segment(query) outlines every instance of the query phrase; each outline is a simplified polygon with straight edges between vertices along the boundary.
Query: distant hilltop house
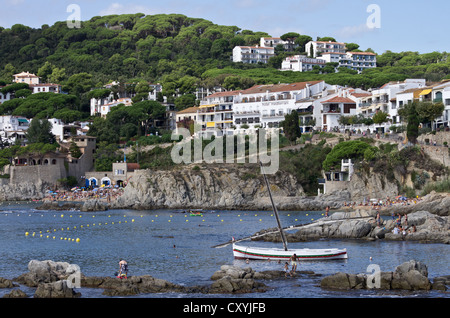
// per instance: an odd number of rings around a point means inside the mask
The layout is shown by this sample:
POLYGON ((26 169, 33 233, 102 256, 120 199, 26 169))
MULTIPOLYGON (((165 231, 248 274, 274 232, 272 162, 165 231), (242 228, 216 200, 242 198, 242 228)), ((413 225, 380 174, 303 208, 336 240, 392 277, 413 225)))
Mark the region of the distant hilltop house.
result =
POLYGON ((62 93, 62 86, 58 84, 48 83, 41 83, 40 79, 41 78, 36 75, 31 73, 27 72, 23 72, 16 74, 13 75, 14 79, 13 80, 14 83, 24 83, 28 84, 33 94, 44 92, 62 93))
POLYGON ((13 75, 14 79, 14 83, 25 83, 30 85, 35 84, 39 84, 40 82, 40 78, 34 74, 30 73, 27 71, 28 72, 23 72, 16 74, 13 75))
POLYGON ((346 47, 345 43, 328 41, 309 41, 305 46, 305 52, 307 52, 308 53, 310 57, 315 58, 323 54, 324 53, 331 53, 329 52, 338 53, 346 53, 346 47))
MULTIPOLYGON (((102 98, 91 98, 90 103, 90 113, 92 117, 99 114, 104 118, 110 112, 112 107, 118 106, 119 104, 123 104, 126 106, 132 106, 132 98, 136 95, 128 92, 124 91, 115 96, 112 91, 109 95, 102 98)), ((162 92, 162 85, 158 83, 156 84, 148 84, 151 89, 148 95, 148 100, 156 101, 157 99, 158 93, 162 92)), ((121 85, 117 82, 112 82, 102 87, 105 89, 110 89, 114 86, 121 85)), ((124 84, 127 86, 132 84, 124 84)))
POLYGON ((233 50, 233 62, 240 62, 250 64, 255 64, 260 63, 267 64, 269 59, 275 56, 275 49, 272 47, 262 47, 258 46, 236 46, 233 50))
POLYGON ((278 45, 282 45, 285 50, 290 51, 295 48, 298 47, 298 44, 293 44, 289 41, 285 41, 278 37, 261 37, 260 42, 260 46, 263 47, 272 47, 274 48, 278 46, 278 45))
POLYGON ((288 70, 300 72, 312 71, 315 65, 321 68, 325 67, 327 62, 323 59, 310 58, 303 55, 296 55, 294 56, 286 57, 282 64, 281 70, 284 71, 288 71, 288 70))

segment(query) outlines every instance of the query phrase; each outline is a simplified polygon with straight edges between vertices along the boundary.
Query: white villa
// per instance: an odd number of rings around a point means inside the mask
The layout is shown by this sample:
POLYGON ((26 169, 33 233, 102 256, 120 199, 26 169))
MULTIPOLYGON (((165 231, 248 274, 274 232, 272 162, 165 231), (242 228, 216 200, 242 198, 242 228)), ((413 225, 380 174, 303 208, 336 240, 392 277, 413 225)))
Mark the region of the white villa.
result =
POLYGON ((369 52, 348 52, 344 53, 338 52, 326 52, 317 58, 325 61, 328 63, 332 62, 339 63, 338 67, 345 67, 359 72, 360 73, 366 69, 372 68, 376 68, 376 54, 369 52))
POLYGON ((390 82, 377 89, 371 91, 372 95, 364 98, 358 111, 366 117, 370 117, 378 111, 382 111, 388 113, 393 124, 400 123, 400 116, 398 116, 398 108, 402 107, 408 100, 412 100, 409 95, 413 90, 425 87, 425 79, 407 79, 402 82, 390 82))
POLYGON ((289 51, 293 49, 299 45, 295 44, 292 44, 288 42, 290 41, 285 41, 278 37, 262 37, 260 40, 260 46, 263 47, 272 47, 274 48, 279 45, 283 45, 284 49, 289 51))
POLYGON ((240 92, 235 98, 233 106, 234 114, 234 126, 240 128, 244 125, 254 128, 257 126, 264 128, 269 128, 278 127, 280 122, 284 120, 285 115, 291 113, 291 111, 299 109, 298 101, 320 95, 330 86, 323 81, 312 81, 287 84, 267 85, 258 85, 240 92))
POLYGON ((19 141, 22 143, 26 142, 25 133, 29 126, 30 122, 27 118, 18 116, 4 115, 6 116, 0 116, 0 138, 2 138, 2 141, 10 144, 14 144, 19 141))
POLYGON ((268 60, 275 55, 275 51, 273 47, 246 46, 236 46, 233 50, 233 62, 240 62, 252 64, 262 63, 267 64, 268 60))
POLYGON ((322 59, 309 58, 303 55, 297 55, 293 56, 287 57, 286 58, 282 63, 281 71, 286 71, 290 70, 292 71, 301 72, 312 71, 314 66, 318 66, 322 68, 326 66, 326 61, 322 59))
POLYGON ((335 53, 346 53, 346 47, 345 43, 328 41, 330 42, 322 41, 309 41, 305 46, 305 50, 308 54, 310 57, 315 58, 323 54, 324 53, 334 52, 335 53))
POLYGON ((61 93, 62 91, 62 86, 58 84, 46 83, 42 83, 40 84, 30 84, 29 86, 32 91, 33 94, 44 92, 61 93))
POLYGON ((30 85, 33 84, 39 84, 40 82, 40 78, 34 74, 30 73, 27 71, 28 72, 23 72, 16 74, 13 75, 14 79, 13 81, 16 83, 26 83, 30 85))

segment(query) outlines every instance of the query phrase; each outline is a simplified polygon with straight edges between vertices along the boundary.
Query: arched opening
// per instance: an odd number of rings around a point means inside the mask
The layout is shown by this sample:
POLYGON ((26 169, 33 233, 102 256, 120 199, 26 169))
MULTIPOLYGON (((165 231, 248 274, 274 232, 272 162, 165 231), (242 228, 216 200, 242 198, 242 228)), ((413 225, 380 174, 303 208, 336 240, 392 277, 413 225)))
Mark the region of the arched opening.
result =
POLYGON ((111 185, 111 179, 109 177, 105 177, 101 179, 101 184, 107 186, 111 185))

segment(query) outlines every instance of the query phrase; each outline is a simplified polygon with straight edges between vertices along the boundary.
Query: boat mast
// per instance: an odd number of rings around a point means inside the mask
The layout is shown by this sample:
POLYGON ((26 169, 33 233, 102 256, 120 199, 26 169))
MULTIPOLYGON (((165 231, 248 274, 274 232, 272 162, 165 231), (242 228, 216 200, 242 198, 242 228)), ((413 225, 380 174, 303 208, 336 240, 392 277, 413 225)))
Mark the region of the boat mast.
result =
POLYGON ((261 168, 262 173, 264 177, 265 182, 268 190, 269 195, 273 209, 273 211, 275 214, 278 226, 285 251, 288 251, 287 245, 287 241, 283 230, 281 224, 277 208, 276 207, 273 200, 269 184, 266 176, 264 172, 263 166, 261 161, 259 161, 261 168))

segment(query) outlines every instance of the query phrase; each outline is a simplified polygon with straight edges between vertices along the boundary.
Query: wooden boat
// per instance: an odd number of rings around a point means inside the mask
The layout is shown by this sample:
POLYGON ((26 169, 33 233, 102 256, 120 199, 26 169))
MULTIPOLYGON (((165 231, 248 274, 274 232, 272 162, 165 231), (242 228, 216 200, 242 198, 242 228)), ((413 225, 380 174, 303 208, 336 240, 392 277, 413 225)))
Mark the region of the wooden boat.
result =
MULTIPOLYGON (((347 259, 348 255, 346 249, 329 248, 327 249, 288 249, 287 242, 279 217, 278 211, 274 203, 267 178, 263 172, 263 174, 275 216, 277 220, 278 226, 283 243, 284 249, 278 248, 269 248, 253 247, 238 245, 233 242, 233 254, 236 259, 265 260, 289 260, 295 253, 298 259, 299 260, 326 260, 347 259)), ((263 168, 261 161, 260 165, 263 170, 263 168)))
POLYGON ((233 254, 236 259, 271 260, 289 260, 292 255, 295 254, 299 260, 326 260, 347 259, 348 257, 346 249, 338 249, 334 248, 326 249, 288 249, 287 251, 283 249, 272 248, 250 247, 233 244, 233 254))
POLYGON ((338 249, 334 248, 326 249, 290 249, 286 250, 279 248, 272 248, 250 247, 233 244, 233 252, 235 260, 236 259, 269 260, 284 260, 288 261, 293 254, 296 254, 298 260, 326 260, 347 259, 348 257, 346 249, 338 249))

